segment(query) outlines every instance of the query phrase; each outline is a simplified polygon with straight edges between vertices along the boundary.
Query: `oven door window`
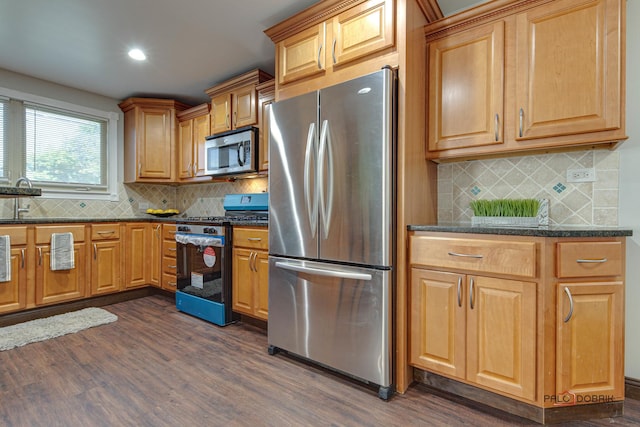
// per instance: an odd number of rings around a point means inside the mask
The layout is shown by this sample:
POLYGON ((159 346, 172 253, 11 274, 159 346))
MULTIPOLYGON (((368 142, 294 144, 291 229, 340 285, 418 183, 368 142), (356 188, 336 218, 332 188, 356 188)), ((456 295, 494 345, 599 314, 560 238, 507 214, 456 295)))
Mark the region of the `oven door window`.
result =
POLYGON ((223 283, 223 267, 224 263, 222 247, 212 246, 201 246, 193 244, 179 244, 177 279, 177 288, 183 292, 202 298, 220 303, 224 303, 223 283))

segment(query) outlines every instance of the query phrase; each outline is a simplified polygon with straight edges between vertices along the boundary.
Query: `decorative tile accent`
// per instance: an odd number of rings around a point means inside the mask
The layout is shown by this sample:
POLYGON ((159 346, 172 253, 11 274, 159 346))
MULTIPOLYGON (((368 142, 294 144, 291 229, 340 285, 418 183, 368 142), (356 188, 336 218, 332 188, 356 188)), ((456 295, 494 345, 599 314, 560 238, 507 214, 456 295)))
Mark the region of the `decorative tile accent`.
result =
POLYGON ((575 152, 537 155, 448 163, 438 165, 438 221, 443 222, 470 222, 472 213, 468 202, 480 198, 486 199, 507 198, 533 198, 549 200, 548 215, 550 224, 614 226, 618 225, 619 155, 618 151, 591 150, 575 152), (566 183, 566 170, 575 168, 595 168, 597 181, 590 183, 566 183))

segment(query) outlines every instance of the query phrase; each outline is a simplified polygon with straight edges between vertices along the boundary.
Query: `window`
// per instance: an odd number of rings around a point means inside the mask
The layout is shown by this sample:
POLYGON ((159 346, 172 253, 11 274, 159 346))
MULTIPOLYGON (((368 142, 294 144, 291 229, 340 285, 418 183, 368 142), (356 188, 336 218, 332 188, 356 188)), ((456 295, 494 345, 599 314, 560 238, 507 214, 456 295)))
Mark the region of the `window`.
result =
POLYGON ((0 176, 7 185, 13 185, 18 177, 25 176, 31 180, 34 186, 42 188, 44 197, 63 198, 106 199, 117 200, 116 186, 116 153, 117 113, 105 112, 27 94, 23 94, 0 88, 0 94, 8 97, 0 99, 0 176))

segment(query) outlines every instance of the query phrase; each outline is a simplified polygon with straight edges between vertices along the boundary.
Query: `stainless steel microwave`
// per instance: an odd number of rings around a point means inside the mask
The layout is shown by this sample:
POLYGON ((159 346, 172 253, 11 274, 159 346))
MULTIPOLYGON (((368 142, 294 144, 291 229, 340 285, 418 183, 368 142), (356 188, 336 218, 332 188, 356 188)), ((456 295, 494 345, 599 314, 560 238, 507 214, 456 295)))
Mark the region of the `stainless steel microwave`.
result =
POLYGON ((254 127, 246 127, 207 137, 205 143, 205 174, 215 176, 252 173, 257 172, 257 148, 258 128, 254 127))

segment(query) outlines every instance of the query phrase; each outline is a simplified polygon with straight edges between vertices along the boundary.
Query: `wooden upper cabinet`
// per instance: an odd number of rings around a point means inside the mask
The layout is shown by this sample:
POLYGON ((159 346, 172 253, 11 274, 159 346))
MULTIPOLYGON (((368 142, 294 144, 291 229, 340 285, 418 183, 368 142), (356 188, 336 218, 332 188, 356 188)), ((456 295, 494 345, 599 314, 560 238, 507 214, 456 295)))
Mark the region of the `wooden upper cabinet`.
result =
POLYGON ((182 181, 204 176, 205 169, 204 148, 205 138, 210 135, 210 123, 209 104, 205 103, 184 111, 178 114, 179 126, 178 159, 178 178, 182 181))
POLYGON ((257 86, 259 107, 258 112, 259 142, 259 171, 268 171, 269 153, 269 138, 270 130, 269 126, 271 113, 271 109, 275 96, 275 78, 257 86))
POLYGON ((211 104, 211 133, 215 134, 226 131, 231 130, 231 93, 224 93, 212 98, 211 104))
POLYGON ((332 38, 330 52, 331 65, 340 65, 381 50, 393 46, 395 37, 393 1, 381 0, 370 0, 352 8, 334 17, 331 21, 332 38))
POLYGON ((284 84, 321 73, 325 71, 326 61, 324 55, 326 48, 325 40, 326 38, 326 23, 323 22, 292 36, 276 44, 276 53, 278 64, 278 71, 277 76, 279 84, 284 84))
POLYGON ((395 0, 385 0, 350 1, 319 2, 289 19, 264 31, 276 43, 276 98, 281 100, 282 90, 286 89, 286 97, 327 86, 378 70, 385 65, 396 66, 398 61, 395 45, 396 34, 395 13, 395 0))
POLYGON ((471 10, 424 26, 428 49, 428 159, 474 158, 508 153, 561 151, 581 146, 609 148, 626 139, 624 102, 625 72, 624 66, 625 26, 625 0, 533 0, 524 2, 506 0, 499 2, 489 2, 471 10))
POLYGON ((430 151, 503 143, 504 102, 504 21, 500 21, 476 28, 431 43, 428 50, 429 64, 428 91, 428 147, 430 151))
POLYGON ((145 98, 129 98, 118 105, 124 113, 124 182, 170 183, 176 181, 176 142, 178 138, 176 122, 176 113, 190 107, 173 100, 145 98))
POLYGON ((258 100, 256 86, 257 85, 273 78, 274 77, 259 69, 255 69, 212 87, 206 90, 207 95, 211 97, 210 132, 212 135, 242 127, 258 124, 258 100))
POLYGON ((534 138, 617 129, 622 127, 621 83, 620 2, 616 0, 559 0, 517 15, 516 106, 518 110, 518 129, 516 139, 534 138))

